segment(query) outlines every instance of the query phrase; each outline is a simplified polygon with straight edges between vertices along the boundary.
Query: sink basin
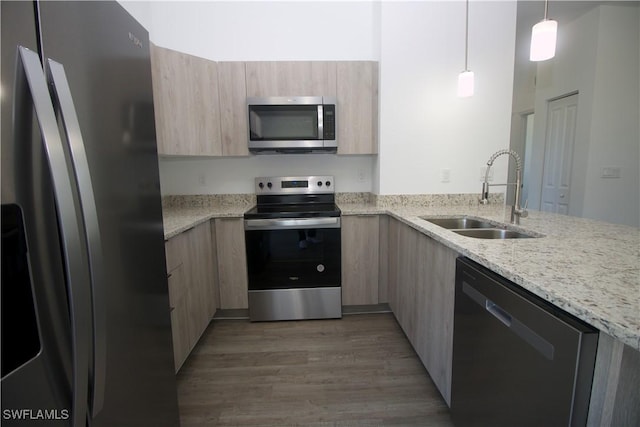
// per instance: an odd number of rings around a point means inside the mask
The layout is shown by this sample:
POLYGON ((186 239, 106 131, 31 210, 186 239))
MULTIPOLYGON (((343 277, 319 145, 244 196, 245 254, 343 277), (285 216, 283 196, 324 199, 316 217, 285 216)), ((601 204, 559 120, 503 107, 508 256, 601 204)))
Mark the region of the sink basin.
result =
POLYGON ((511 229, 505 224, 494 223, 478 218, 472 218, 463 216, 457 217, 433 217, 425 216, 420 218, 424 220, 463 236, 482 239, 503 239, 526 238, 534 238, 541 236, 511 229))
POLYGON ((530 234, 529 234, 513 230, 502 229, 494 228, 484 228, 480 229, 467 229, 451 230, 454 232, 461 235, 469 237, 484 239, 503 239, 526 238, 533 238, 538 237, 530 234))
POLYGON ((498 226, 491 223, 483 220, 465 217, 452 217, 440 218, 420 217, 423 219, 434 224, 444 228, 452 230, 455 229, 476 229, 495 228, 498 226))

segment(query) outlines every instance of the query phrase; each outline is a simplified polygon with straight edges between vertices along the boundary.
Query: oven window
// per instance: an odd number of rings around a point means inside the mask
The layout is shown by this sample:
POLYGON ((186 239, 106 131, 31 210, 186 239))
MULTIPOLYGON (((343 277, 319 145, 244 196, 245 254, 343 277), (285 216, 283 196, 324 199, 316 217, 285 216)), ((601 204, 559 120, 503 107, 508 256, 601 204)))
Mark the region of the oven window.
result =
POLYGON ((318 110, 316 105, 277 106, 256 105, 249 106, 250 138, 252 141, 261 140, 265 141, 274 140, 316 140, 319 138, 318 127, 318 110))
POLYGON ((249 283, 249 290, 257 290, 340 286, 341 272, 341 255, 340 228, 326 228, 322 229, 251 230, 245 232, 249 283))

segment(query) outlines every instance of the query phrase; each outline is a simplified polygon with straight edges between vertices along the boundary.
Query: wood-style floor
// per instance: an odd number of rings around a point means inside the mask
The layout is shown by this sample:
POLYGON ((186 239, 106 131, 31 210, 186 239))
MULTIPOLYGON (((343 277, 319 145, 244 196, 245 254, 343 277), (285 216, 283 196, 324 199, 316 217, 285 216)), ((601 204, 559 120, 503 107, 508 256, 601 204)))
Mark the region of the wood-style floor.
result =
POLYGON ((211 324, 178 374, 178 390, 182 427, 226 426, 452 426, 447 407, 391 313, 350 315, 337 320, 325 320, 251 323, 243 320, 216 320, 211 324))

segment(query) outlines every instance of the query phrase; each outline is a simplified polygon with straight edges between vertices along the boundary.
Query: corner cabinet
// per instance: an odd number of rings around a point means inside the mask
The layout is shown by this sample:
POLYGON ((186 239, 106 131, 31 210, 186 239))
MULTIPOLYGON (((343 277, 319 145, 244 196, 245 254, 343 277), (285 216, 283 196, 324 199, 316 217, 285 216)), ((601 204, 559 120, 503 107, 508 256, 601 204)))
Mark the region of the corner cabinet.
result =
POLYGON ((389 259, 388 293, 389 303, 396 318, 446 402, 450 405, 453 342, 453 323, 455 288, 455 263, 458 253, 396 219, 390 218, 388 230, 388 249, 389 259))
POLYGON ((152 45, 151 56, 156 132, 159 155, 168 155, 218 156, 223 154, 221 140, 220 103, 218 93, 218 74, 216 62, 152 45))
POLYGON ((211 227, 211 223, 207 221, 168 240, 165 245, 171 315, 175 370, 178 371, 208 325, 214 314, 218 303, 215 258, 215 251, 212 238, 215 234, 211 227))

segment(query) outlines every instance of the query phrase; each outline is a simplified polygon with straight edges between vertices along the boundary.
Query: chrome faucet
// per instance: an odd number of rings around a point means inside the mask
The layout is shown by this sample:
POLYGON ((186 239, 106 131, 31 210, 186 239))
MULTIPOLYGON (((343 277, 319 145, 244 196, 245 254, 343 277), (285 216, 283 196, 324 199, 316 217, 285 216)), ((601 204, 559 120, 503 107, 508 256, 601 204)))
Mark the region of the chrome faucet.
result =
POLYGON ((514 203, 511 208, 511 224, 520 224, 520 217, 528 217, 528 211, 521 206, 522 169, 522 162, 520 156, 513 150, 502 149, 494 153, 487 162, 487 167, 483 184, 480 202, 482 204, 488 204, 489 188, 491 186, 502 186, 515 185, 515 198, 514 203), (516 162, 516 183, 494 184, 489 184, 488 179, 490 169, 497 157, 505 154, 508 154, 514 158, 516 162))

